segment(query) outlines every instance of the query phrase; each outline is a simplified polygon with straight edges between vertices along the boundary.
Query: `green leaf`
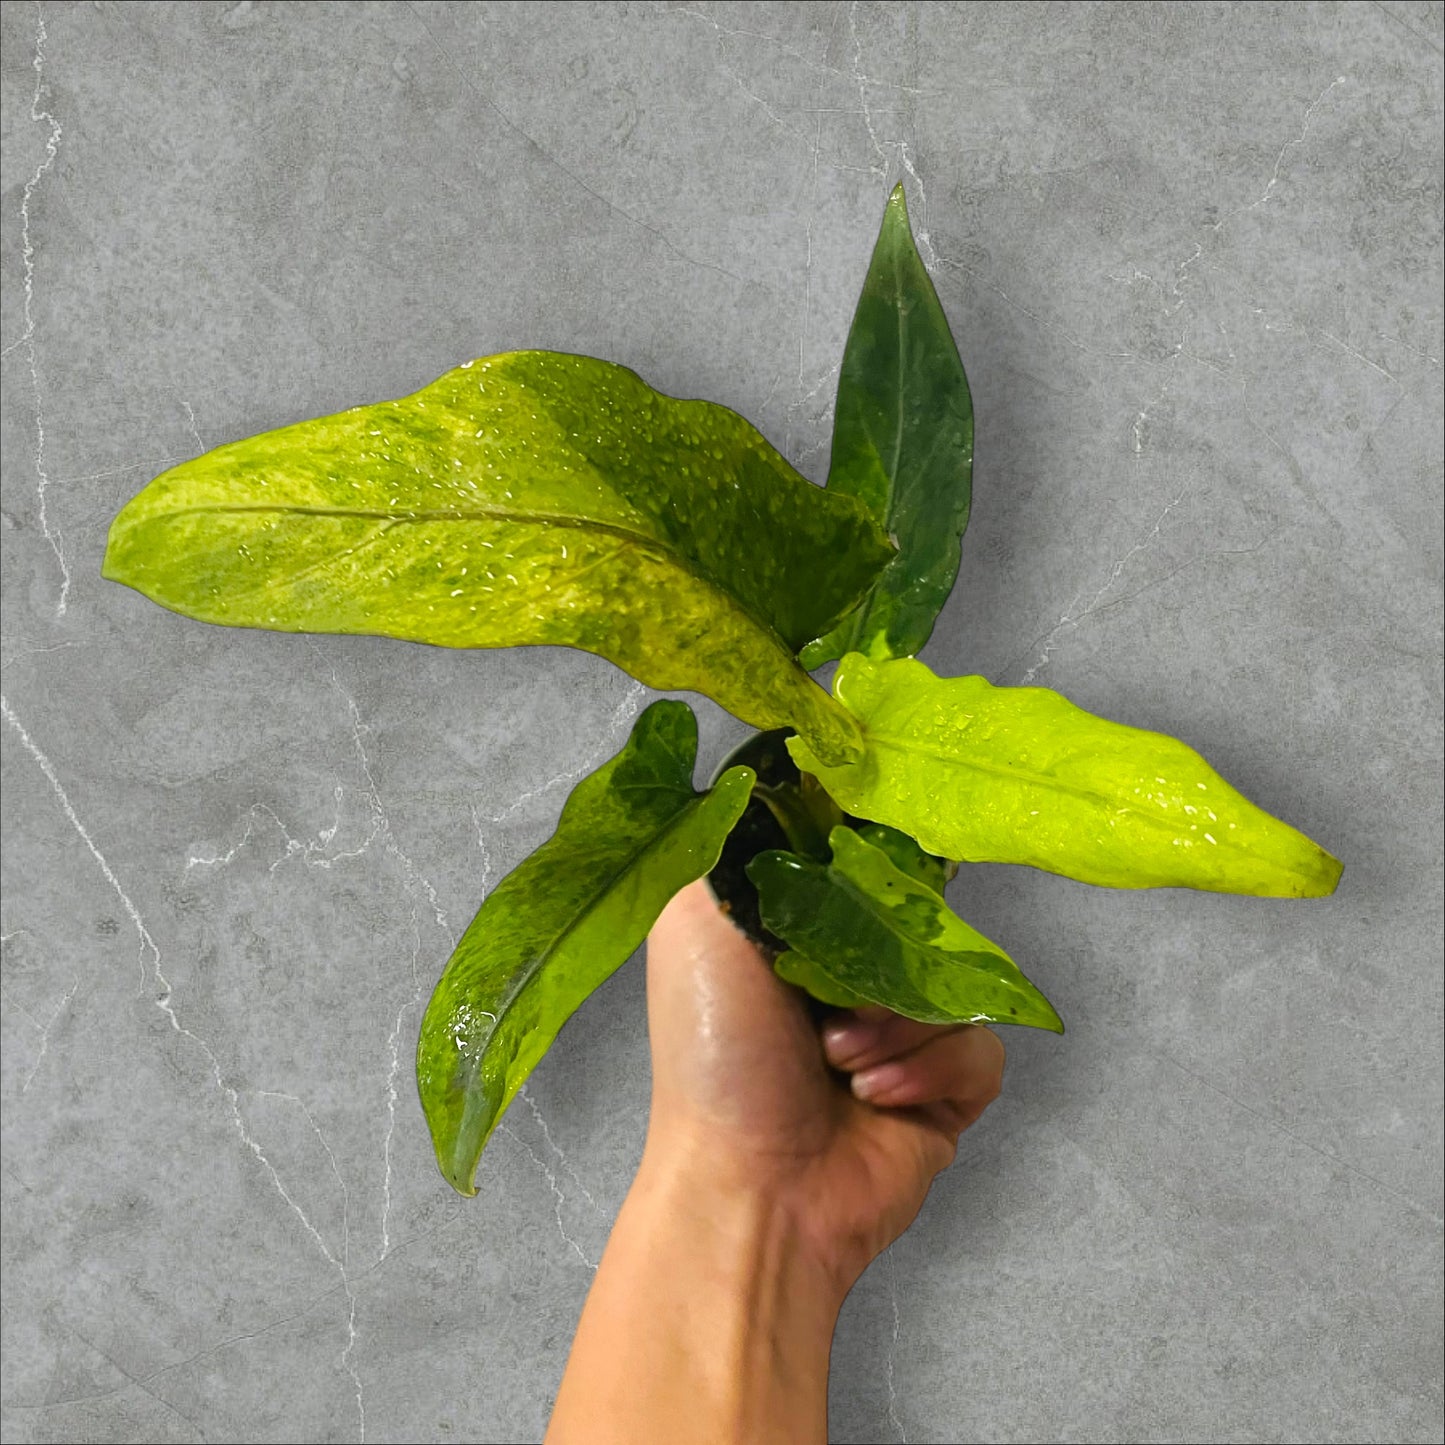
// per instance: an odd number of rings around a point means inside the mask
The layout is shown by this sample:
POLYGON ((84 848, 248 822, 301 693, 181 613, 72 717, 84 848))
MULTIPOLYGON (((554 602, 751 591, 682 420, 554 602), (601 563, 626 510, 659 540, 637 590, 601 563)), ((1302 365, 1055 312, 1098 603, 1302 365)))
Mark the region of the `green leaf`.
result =
POLYGON ((747 871, 760 892, 764 923, 794 950, 777 961, 780 975, 805 987, 822 986, 824 1003, 848 996, 882 1005, 908 1017, 931 1023, 1000 1022, 1064 1031, 1058 1014, 1001 949, 956 916, 930 887, 897 869, 886 853, 844 826, 832 835, 833 862, 826 866, 783 852, 761 853, 747 871))
POLYGON ((900 549, 857 610, 803 651, 802 660, 810 670, 851 650, 877 658, 914 655, 928 639, 938 613, 954 584, 970 508, 974 426, 969 388, 949 324, 912 238, 902 185, 890 197, 847 342, 839 379, 828 490, 862 498, 900 549))
POLYGON ((873 1000, 851 990, 839 983, 821 967, 802 954, 791 950, 780 955, 774 962, 774 970, 783 981, 801 989, 822 1003, 838 1009, 855 1009, 870 1004, 873 1000))
POLYGON ((697 742, 696 720, 685 703, 663 699, 642 712, 623 751, 572 790, 554 835, 502 881, 486 899, 447 965, 423 1019, 416 1060, 420 1093, 441 1171, 458 1192, 473 1195, 476 1165, 496 1123, 573 1011, 636 950, 672 894, 713 867, 725 839, 747 803, 754 776, 748 768, 731 768, 706 795, 691 787, 697 742))
POLYGON ((841 823, 843 815, 837 804, 826 792, 816 777, 808 774, 796 774, 796 779, 770 785, 759 780, 753 791, 753 798, 766 806, 784 832, 792 849, 805 855, 825 860, 831 855, 828 840, 831 829, 841 823))
POLYGON ((864 505, 809 485, 742 417, 718 405, 663 397, 626 369, 593 358, 520 351, 465 364, 409 398, 352 409, 224 446, 160 475, 122 510, 112 526, 103 572, 178 612, 210 622, 296 632, 378 633, 456 648, 558 643, 601 654, 657 689, 700 691, 758 727, 794 726, 834 762, 858 754, 856 727, 794 661, 795 651, 853 606, 893 552, 864 505))
POLYGON ((858 834, 886 854, 896 867, 916 881, 923 883, 942 897, 947 883, 957 874, 957 865, 949 860, 925 852, 914 839, 897 829, 876 823, 865 823, 857 828, 858 834))
POLYGON ((1229 785, 1195 751, 1169 736, 1124 726, 1089 714, 1049 689, 995 687, 981 677, 942 679, 914 659, 878 662, 851 653, 835 673, 834 695, 863 723, 867 750, 858 765, 829 767, 798 737, 787 744, 801 769, 815 772, 845 810, 907 831, 929 852, 967 861, 1026 864, 1102 886, 1137 888, 1174 886, 1268 896, 1313 897, 1333 892, 1342 865, 1306 836, 1262 811, 1229 785))

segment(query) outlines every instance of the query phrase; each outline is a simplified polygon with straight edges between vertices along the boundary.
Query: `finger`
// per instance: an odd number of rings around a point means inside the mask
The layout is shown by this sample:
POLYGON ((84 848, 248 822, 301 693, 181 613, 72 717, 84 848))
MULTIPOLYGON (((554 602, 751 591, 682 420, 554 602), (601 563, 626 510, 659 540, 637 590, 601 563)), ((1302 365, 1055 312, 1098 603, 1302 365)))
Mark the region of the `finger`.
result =
POLYGON ((654 950, 668 959, 676 958, 685 959, 699 955, 723 954, 730 961, 748 957, 758 957, 758 950, 724 912, 705 879, 700 878, 683 887, 665 906, 649 933, 650 952, 654 950))
POLYGON ((722 1108, 730 1112, 745 1111, 748 1091, 739 1087, 738 1079, 785 1079, 794 1092, 826 1081, 815 1026, 798 992, 779 979, 762 953, 723 913, 705 881, 686 886, 671 900, 653 926, 647 946, 647 999, 655 1100, 670 1092, 722 1108))
POLYGON ((831 1067, 851 1072, 864 1070, 891 1058, 910 1052, 929 1041, 968 1025, 938 1025, 919 1022, 880 1008, 868 1008, 838 1015, 824 1023, 822 1037, 825 1055, 831 1067))
POLYGON ((1004 1045, 990 1030, 976 1026, 967 1026, 928 1041, 911 1052, 854 1073, 851 1082, 854 1095, 881 1108, 946 1103, 957 1112, 975 1111, 974 1116, 996 1097, 1001 1089, 1004 1060, 1004 1045))
POLYGON ((698 1027, 715 1028, 782 1007, 798 1012, 790 990, 779 980, 758 949, 723 912, 705 880, 699 879, 677 893, 655 922, 648 938, 647 959, 649 1010, 693 1018, 698 1027))

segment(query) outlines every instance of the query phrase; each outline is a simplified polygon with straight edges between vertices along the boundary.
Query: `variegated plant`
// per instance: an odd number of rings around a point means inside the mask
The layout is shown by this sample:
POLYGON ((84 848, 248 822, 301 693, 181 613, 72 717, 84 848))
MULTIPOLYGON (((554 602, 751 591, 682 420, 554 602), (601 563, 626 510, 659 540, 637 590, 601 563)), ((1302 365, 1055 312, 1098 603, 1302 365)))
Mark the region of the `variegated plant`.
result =
POLYGON ((812 487, 747 421, 721 406, 661 396, 627 369, 588 357, 522 351, 467 363, 411 397, 312 420, 218 448, 157 477, 114 520, 103 572, 176 611, 205 621, 286 631, 377 633, 450 647, 562 644, 598 653, 657 689, 699 691, 767 734, 704 793, 693 788, 697 724, 685 703, 659 700, 641 714, 623 751, 573 789, 554 836, 485 898, 438 983, 418 1040, 419 1088, 443 1174, 468 1194, 486 1139, 567 1018, 637 947, 672 893, 705 873, 771 949, 779 974, 829 1005, 880 1004, 920 1020, 1013 1022, 1061 1031, 1059 1017, 1003 951, 950 911, 942 895, 960 860, 1023 863, 1111 888, 1176 886, 1294 898, 1331 893, 1341 864, 1306 837, 1252 805, 1182 742, 1093 717, 1046 688, 996 688, 980 677, 940 679, 915 658, 954 582, 970 506, 973 422, 967 381, 943 311, 914 247, 901 186, 890 198, 841 366, 828 487, 812 487), (840 657, 830 697, 808 671, 840 657))

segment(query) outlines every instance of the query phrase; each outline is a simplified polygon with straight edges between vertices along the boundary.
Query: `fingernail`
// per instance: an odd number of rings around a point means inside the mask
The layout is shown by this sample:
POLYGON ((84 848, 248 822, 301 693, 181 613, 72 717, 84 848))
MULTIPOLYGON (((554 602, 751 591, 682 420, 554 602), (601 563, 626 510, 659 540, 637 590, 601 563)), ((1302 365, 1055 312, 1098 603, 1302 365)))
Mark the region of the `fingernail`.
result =
POLYGON ((869 1100, 892 1091, 905 1080, 907 1070, 901 1063, 887 1062, 854 1074, 851 1081, 852 1090, 855 1096, 864 1100, 869 1100))
POLYGON ((823 1032, 824 1048, 831 1063, 841 1066, 849 1060, 860 1056, 875 1043, 878 1037, 878 1027, 866 1021, 854 1019, 826 1026, 823 1032))

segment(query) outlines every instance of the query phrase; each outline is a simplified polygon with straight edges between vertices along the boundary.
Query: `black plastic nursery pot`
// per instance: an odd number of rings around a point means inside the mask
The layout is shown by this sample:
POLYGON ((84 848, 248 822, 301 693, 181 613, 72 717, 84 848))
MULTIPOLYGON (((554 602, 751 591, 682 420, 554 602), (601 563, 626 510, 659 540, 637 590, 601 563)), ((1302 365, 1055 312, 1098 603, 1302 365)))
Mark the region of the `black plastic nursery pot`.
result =
MULTIPOLYGON (((757 891, 744 869, 756 854, 772 849, 791 849, 790 839, 773 812, 756 792, 724 843, 718 862, 706 878, 720 905, 736 925, 772 959, 786 950, 786 944, 766 929, 762 922, 757 891)), ((716 768, 710 783, 715 783, 728 768, 741 765, 754 769, 758 785, 769 788, 798 787, 802 775, 784 745, 794 730, 777 729, 753 734, 730 752, 716 768)))

